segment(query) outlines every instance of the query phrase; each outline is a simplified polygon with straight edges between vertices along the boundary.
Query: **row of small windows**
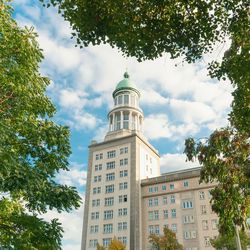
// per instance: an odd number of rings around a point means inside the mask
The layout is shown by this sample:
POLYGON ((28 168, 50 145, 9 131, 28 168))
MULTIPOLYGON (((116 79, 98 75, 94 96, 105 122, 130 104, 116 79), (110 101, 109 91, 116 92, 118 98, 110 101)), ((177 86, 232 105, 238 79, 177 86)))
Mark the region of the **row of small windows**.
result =
MULTIPOLYGON (((114 215, 114 210, 105 210, 104 213, 104 217, 103 215, 104 220, 106 220, 113 219, 114 215)), ((118 209, 118 216, 120 217, 129 215, 128 214, 128 209, 126 208, 122 208, 118 209)), ((92 212, 91 215, 91 220, 98 220, 100 217, 100 212, 92 212)))
MULTIPOLYGON (((114 161, 110 161, 112 162, 107 162, 106 164, 106 168, 107 170, 114 169, 115 169, 116 162, 114 161)), ((120 159, 120 166, 127 166, 128 164, 128 158, 123 158, 125 159, 120 159)), ((96 170, 94 171, 101 171, 102 169, 102 164, 96 164, 94 169, 96 170)))
POLYGON ((122 94, 115 97, 114 102, 115 106, 120 105, 127 105, 136 106, 138 105, 137 101, 138 103, 136 96, 134 95, 124 94, 122 94))
MULTIPOLYGON (((148 214, 148 219, 152 221, 153 220, 159 220, 159 211, 157 210, 153 210, 155 211, 149 211, 148 214)), ((176 209, 171 209, 171 216, 172 218, 176 218, 176 209)), ((163 210, 163 216, 164 218, 168 218, 168 210, 163 210)))
MULTIPOLYGON (((109 198, 105 198, 104 201, 105 206, 113 206, 114 204, 114 197, 107 197, 109 198)), ((127 202, 128 198, 127 199, 127 195, 119 195, 118 200, 119 203, 127 202)), ((99 200, 101 199, 95 199, 93 200, 92 201, 92 205, 93 207, 97 207, 100 206, 101 201, 99 200)))
MULTIPOLYGON (((150 207, 154 206, 158 206, 159 204, 159 199, 157 198, 151 198, 149 199, 148 200, 148 206, 150 207)), ((164 205, 168 204, 168 198, 169 197, 165 196, 163 197, 162 198, 162 204, 164 205)), ((175 195, 171 195, 170 198, 170 203, 173 204, 175 203, 175 195)))
MULTIPOLYGON (((148 188, 148 192, 151 193, 155 193, 159 191, 158 186, 151 186, 148 188)), ((199 196, 200 200, 206 199, 205 198, 205 192, 203 191, 199 191, 199 196)), ((169 186, 170 190, 174 190, 175 187, 174 184, 170 184, 169 186)), ((162 185, 162 191, 166 191, 167 189, 167 185, 162 185)), ((188 187, 188 181, 184 181, 184 187, 188 187)), ((209 195, 210 197, 210 193, 209 191, 209 195)))
MULTIPOLYGON (((106 185, 105 188, 105 193, 113 193, 115 189, 115 185, 113 184, 109 185, 106 185)), ((119 183, 119 190, 123 190, 128 189, 128 182, 123 182, 119 183)), ((100 194, 101 192, 101 187, 94 187, 93 190, 93 194, 100 194)), ((109 178, 113 178, 111 175, 109 178)))
MULTIPOLYGON (((148 192, 153 193, 158 192, 158 186, 151 186, 148 188, 148 192)), ((166 185, 162 185, 162 191, 166 191, 167 190, 167 186, 166 185)), ((170 190, 174 190, 174 184, 170 184, 170 186, 169 184, 170 190)))
MULTIPOLYGON (((98 243, 98 240, 97 239, 93 239, 89 241, 89 247, 92 248, 96 248, 98 243)), ((105 248, 109 246, 111 242, 112 238, 104 238, 103 241, 103 245, 105 248)), ((120 237, 116 238, 125 245, 127 244, 127 237, 125 236, 120 237)))
MULTIPOLYGON (((112 158, 115 158, 116 156, 116 150, 110 150, 112 151, 108 151, 107 153, 107 157, 108 159, 112 158)), ((120 154, 127 154, 128 152, 128 147, 124 147, 120 148, 120 154)), ((98 153, 100 154, 96 154, 95 157, 96 160, 102 160, 103 158, 103 153, 98 153)))
MULTIPOLYGON (((106 174, 106 181, 114 181, 115 179, 115 173, 113 172, 114 173, 110 173, 106 174)), ((128 170, 121 170, 120 173, 120 178, 125 177, 129 176, 128 175, 128 170)), ((102 177, 101 175, 97 175, 95 176, 94 177, 94 182, 100 182, 102 181, 102 177)))

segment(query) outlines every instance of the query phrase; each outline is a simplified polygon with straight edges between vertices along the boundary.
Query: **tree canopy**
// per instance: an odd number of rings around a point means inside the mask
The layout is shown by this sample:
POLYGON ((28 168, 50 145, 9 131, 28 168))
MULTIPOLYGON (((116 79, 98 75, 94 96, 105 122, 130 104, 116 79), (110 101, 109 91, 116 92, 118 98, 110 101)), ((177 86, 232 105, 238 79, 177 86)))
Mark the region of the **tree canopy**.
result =
POLYGON ((164 228, 163 231, 164 234, 162 235, 157 235, 153 234, 149 236, 149 243, 150 243, 152 247, 150 248, 153 250, 182 250, 184 249, 182 245, 178 243, 178 241, 176 237, 176 234, 171 230, 167 228, 164 228))
MULTIPOLYGON (((234 236, 226 235, 219 235, 214 239, 212 239, 210 240, 213 247, 217 250, 225 250, 223 249, 237 250, 237 248, 236 241, 234 236)), ((242 250, 247 250, 250 243, 250 239, 246 234, 245 232, 240 232, 240 238, 242 250)))
MULTIPOLYGON (((120 241, 116 239, 118 238, 114 237, 111 241, 109 246, 108 249, 109 250, 125 250, 126 248, 126 246, 120 241)), ((97 250, 105 250, 106 248, 98 244, 97 245, 97 250)))
POLYGON ((0 249, 6 249, 31 250, 42 249, 60 249, 62 234, 63 230, 56 218, 49 223, 38 217, 39 215, 55 208, 58 212, 71 210, 80 206, 80 197, 74 187, 59 184, 55 182, 55 176, 61 170, 68 170, 68 156, 70 155, 69 128, 57 124, 51 120, 55 112, 55 108, 50 100, 45 94, 46 88, 49 84, 50 80, 39 73, 39 64, 43 58, 42 52, 36 40, 36 35, 31 28, 20 28, 12 17, 12 9, 7 0, 0 0, 0 167, 0 249))

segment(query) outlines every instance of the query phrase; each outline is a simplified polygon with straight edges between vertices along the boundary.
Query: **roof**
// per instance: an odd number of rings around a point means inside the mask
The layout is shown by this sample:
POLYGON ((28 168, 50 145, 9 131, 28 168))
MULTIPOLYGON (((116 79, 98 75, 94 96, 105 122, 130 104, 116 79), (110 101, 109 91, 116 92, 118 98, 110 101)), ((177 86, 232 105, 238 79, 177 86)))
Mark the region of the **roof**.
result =
POLYGON ((128 73, 126 71, 124 74, 124 79, 119 82, 116 87, 115 91, 113 93, 113 98, 117 92, 121 90, 133 90, 138 93, 139 96, 140 94, 140 93, 133 82, 131 80, 128 73))

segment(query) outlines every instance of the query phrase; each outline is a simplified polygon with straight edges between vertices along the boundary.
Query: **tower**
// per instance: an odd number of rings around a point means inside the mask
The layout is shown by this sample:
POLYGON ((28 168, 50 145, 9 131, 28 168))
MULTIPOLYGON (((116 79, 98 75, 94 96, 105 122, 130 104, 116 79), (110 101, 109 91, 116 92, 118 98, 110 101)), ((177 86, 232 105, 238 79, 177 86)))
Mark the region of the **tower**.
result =
POLYGON ((141 234, 142 230, 141 215, 142 208, 141 199, 141 180, 146 178, 155 177, 160 174, 159 161, 159 154, 148 142, 143 134, 143 112, 139 107, 140 93, 126 71, 123 80, 118 83, 113 93, 114 106, 108 114, 109 130, 106 135, 104 141, 99 143, 93 141, 89 147, 88 173, 87 178, 85 202, 84 217, 82 237, 82 250, 92 250, 96 249, 97 242, 107 247, 114 236, 125 244, 127 250, 142 250, 141 234))

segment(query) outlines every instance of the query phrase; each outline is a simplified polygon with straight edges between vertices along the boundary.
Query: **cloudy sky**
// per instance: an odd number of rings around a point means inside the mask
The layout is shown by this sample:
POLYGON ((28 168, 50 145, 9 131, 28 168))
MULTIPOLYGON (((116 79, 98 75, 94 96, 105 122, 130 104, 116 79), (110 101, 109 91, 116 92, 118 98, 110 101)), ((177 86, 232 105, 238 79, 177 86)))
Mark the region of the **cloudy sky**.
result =
MULTIPOLYGON (((33 26, 38 34, 38 40, 45 57, 41 67, 42 74, 47 76, 52 80, 47 92, 58 109, 55 119, 58 123, 68 125, 71 131, 72 154, 70 158, 71 172, 62 172, 58 177, 59 182, 77 187, 84 201, 84 195, 86 180, 86 170, 89 143, 93 139, 101 141, 107 131, 107 114, 112 105, 112 93, 117 83, 123 78, 123 74, 127 68, 131 78, 142 93, 141 104, 145 116, 144 125, 144 133, 151 143, 159 150, 161 157, 161 171, 164 172, 197 166, 197 163, 186 162, 183 153, 185 138, 191 136, 197 138, 207 137, 213 130, 227 124, 227 116, 232 98, 230 93, 232 89, 229 83, 212 81, 207 75, 206 65, 214 58, 219 59, 222 55, 223 51, 221 46, 216 46, 213 54, 204 56, 203 60, 194 64, 183 64, 181 59, 175 60, 170 60, 168 55, 153 61, 147 61, 139 63, 133 58, 124 58, 120 52, 107 45, 103 45, 81 49, 75 47, 75 41, 71 39, 71 30, 69 24, 62 19, 53 8, 45 9, 37 0, 14 0, 12 4, 15 9, 14 17, 21 26, 33 26)), ((83 209, 83 204, 80 209, 69 214, 65 213, 59 214, 53 211, 45 215, 47 219, 58 217, 64 226, 63 250, 80 250, 83 209)))

